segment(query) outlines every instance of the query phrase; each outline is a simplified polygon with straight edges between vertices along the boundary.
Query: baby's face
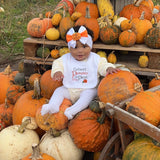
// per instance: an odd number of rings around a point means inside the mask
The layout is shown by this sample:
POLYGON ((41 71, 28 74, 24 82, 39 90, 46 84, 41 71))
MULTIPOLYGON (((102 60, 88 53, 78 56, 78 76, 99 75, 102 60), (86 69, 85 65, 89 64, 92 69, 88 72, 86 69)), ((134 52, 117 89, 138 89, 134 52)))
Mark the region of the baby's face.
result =
POLYGON ((76 46, 77 47, 73 48, 71 46, 70 51, 71 54, 76 60, 81 61, 85 60, 90 55, 91 49, 87 44, 83 44, 79 41, 76 42, 76 46))

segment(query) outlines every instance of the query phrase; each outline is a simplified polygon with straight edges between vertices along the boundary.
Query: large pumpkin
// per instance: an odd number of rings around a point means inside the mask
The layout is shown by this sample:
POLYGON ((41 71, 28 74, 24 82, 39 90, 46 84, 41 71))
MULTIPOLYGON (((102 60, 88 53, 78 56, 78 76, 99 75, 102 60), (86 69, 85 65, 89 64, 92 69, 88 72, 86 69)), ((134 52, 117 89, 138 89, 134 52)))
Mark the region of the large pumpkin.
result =
POLYGON ((131 16, 133 16, 133 20, 135 18, 140 18, 142 12, 145 11, 145 15, 144 18, 150 20, 152 19, 152 10, 148 7, 140 3, 144 0, 138 0, 133 4, 129 4, 123 7, 123 8, 120 13, 119 12, 120 17, 125 17, 129 19, 130 19, 131 16))
POLYGON ((27 25, 27 32, 28 32, 30 36, 35 37, 36 37, 40 38, 44 36, 47 29, 52 28, 53 26, 50 18, 43 18, 43 15, 41 14, 40 13, 39 18, 33 18, 32 21, 31 19, 27 25))
POLYGON ((17 71, 12 71, 10 67, 10 65, 8 65, 3 72, 0 72, 0 104, 4 103, 5 101, 7 90, 9 86, 13 84, 15 75, 19 72, 17 71))
POLYGON ((109 135, 110 127, 110 123, 106 116, 105 118, 105 114, 103 111, 101 114, 97 113, 94 112, 89 109, 86 109, 81 112, 73 119, 70 121, 69 126, 69 131, 74 142, 77 146, 77 147, 87 151, 92 152, 101 151, 105 145, 108 139, 109 135))
POLYGON ((138 138, 130 143, 127 147, 123 154, 122 160, 139 160, 137 159, 146 160, 159 160, 160 158, 160 148, 158 144, 159 143, 157 143, 152 139, 146 136, 147 137, 138 138))
POLYGON ((136 26, 135 27, 136 33, 136 43, 140 44, 143 43, 144 43, 144 38, 148 30, 152 28, 152 24, 151 21, 150 21, 146 19, 144 19, 145 12, 142 12, 141 17, 139 18, 135 18, 131 21, 132 25, 136 26))
POLYGON ((50 129, 51 128, 53 128, 57 130, 61 130, 67 128, 68 124, 68 119, 64 114, 64 113, 66 109, 67 108, 71 106, 72 104, 69 99, 64 99, 60 107, 60 111, 58 113, 50 114, 52 115, 48 114, 45 114, 43 117, 41 114, 41 108, 38 109, 36 113, 36 120, 37 124, 41 129, 46 131, 50 129))
POLYGON ((47 70, 49 71, 44 72, 40 79, 40 83, 41 93, 42 96, 48 99, 50 99, 50 97, 51 97, 53 93, 56 88, 62 86, 62 81, 54 81, 51 77, 51 70, 47 70))
POLYGON ((98 87, 98 96, 100 100, 101 101, 105 103, 109 102, 113 104, 120 102, 132 96, 137 94, 139 92, 143 90, 143 89, 142 85, 137 76, 132 73, 128 71, 122 71, 122 70, 116 73, 107 75, 107 76, 102 79, 98 87))
POLYGON ((76 21, 75 26, 80 25, 80 26, 83 25, 87 27, 88 28, 93 31, 93 41, 96 41, 98 39, 99 35, 99 26, 98 22, 96 18, 93 18, 91 17, 89 11, 90 13, 90 9, 87 5, 86 10, 86 16, 84 16, 86 17, 82 16, 76 21))
POLYGON ((75 11, 78 12, 82 13, 82 14, 85 18, 86 14, 86 9, 88 5, 89 9, 89 10, 91 18, 98 18, 99 16, 98 8, 96 4, 89 2, 85 1, 81 1, 80 4, 79 2, 75 8, 75 11))
POLYGON ((31 117, 35 117, 37 109, 41 107, 42 105, 46 103, 46 98, 42 97, 41 98, 39 86, 37 85, 39 85, 39 81, 38 80, 34 81, 36 82, 34 88, 34 90, 31 90, 26 92, 22 95, 21 96, 17 101, 14 107, 13 112, 12 119, 13 117, 13 124, 21 124, 23 118, 27 116, 31 117))
POLYGON ((160 95, 155 92, 148 91, 144 91, 139 93, 127 104, 126 110, 128 111, 128 112, 133 114, 150 123, 156 126, 158 126, 160 122, 160 95))

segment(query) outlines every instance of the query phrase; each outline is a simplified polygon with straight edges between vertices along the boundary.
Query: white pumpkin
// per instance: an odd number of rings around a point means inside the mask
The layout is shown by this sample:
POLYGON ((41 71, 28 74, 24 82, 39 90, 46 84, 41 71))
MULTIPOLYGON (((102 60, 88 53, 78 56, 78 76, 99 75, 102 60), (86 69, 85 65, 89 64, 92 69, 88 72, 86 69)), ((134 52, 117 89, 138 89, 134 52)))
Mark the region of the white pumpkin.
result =
POLYGON ((23 128, 19 126, 21 125, 14 125, 7 127, 3 129, 0 133, 0 160, 19 160, 26 156, 30 153, 32 152, 32 144, 35 143, 39 144, 39 137, 37 133, 34 130, 30 129, 21 129, 19 128, 23 128))
POLYGON ((45 153, 53 157, 57 160, 81 160, 83 159, 84 151, 78 148, 77 147, 74 143, 68 131, 69 130, 65 130, 65 131, 61 133, 61 135, 57 137, 52 137, 54 136, 48 133, 47 133, 43 136, 40 144, 39 147, 42 153, 45 153))
POLYGON ((121 23, 121 22, 125 20, 127 20, 127 18, 123 17, 119 17, 114 23, 114 25, 118 26, 119 28, 121 23))

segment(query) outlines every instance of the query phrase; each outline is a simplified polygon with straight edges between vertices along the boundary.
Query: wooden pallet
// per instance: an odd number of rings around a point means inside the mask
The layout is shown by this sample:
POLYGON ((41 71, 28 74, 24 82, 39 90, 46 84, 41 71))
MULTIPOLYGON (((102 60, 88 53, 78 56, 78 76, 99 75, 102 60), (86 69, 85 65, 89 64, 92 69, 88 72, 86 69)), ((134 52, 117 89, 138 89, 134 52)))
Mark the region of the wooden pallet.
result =
MULTIPOLYGON (((137 45, 137 44, 131 47, 123 47, 118 44, 110 45, 103 44, 99 42, 97 42, 93 44, 93 50, 101 50, 110 51, 114 50, 117 52, 118 58, 118 63, 123 64, 133 72, 133 74, 154 77, 155 73, 156 72, 160 74, 160 63, 155 66, 155 62, 153 62, 154 57, 156 56, 156 61, 160 62, 160 50, 158 49, 154 49, 148 48, 145 44, 137 45), (138 60, 139 56, 143 54, 145 52, 148 54, 149 58, 149 64, 148 68, 140 68, 138 65, 138 60), (130 54, 124 55, 118 53, 118 51, 129 51, 130 54)), ((43 46, 41 45, 52 47, 58 46, 60 47, 67 46, 67 44, 64 40, 50 41, 45 39, 39 38, 25 38, 23 42, 24 46, 25 62, 24 60, 25 66, 25 75, 28 76, 33 73, 37 71, 39 66, 39 68, 47 66, 47 67, 51 66, 54 59, 52 58, 45 59, 37 57, 36 56, 36 52, 39 46, 43 46)))

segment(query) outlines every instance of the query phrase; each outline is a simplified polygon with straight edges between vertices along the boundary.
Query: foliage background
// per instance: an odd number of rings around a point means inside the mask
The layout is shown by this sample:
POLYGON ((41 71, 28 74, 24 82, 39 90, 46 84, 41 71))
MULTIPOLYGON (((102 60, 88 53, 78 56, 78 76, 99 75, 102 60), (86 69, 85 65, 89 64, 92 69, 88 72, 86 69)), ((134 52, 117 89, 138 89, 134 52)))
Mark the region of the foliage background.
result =
MULTIPOLYGON (((22 54, 23 56, 23 39, 29 37, 28 33, 27 32, 27 25, 30 20, 36 17, 38 17, 39 13, 43 13, 44 17, 47 11, 52 11, 60 0, 0 0, 0 7, 4 7, 5 12, 0 12, 0 64, 7 59, 13 59, 18 55, 22 54)), ((160 0, 153 0, 154 4, 160 3, 160 0)))

